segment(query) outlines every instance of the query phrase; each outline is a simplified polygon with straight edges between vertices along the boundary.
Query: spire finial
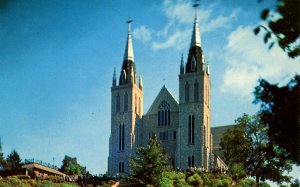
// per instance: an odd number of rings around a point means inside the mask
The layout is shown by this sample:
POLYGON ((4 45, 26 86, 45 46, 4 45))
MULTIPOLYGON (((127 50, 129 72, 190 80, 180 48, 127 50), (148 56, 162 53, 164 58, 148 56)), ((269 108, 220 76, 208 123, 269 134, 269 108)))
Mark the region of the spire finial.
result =
POLYGON ((129 17, 128 20, 126 22, 128 25, 128 32, 131 32, 131 25, 132 21, 129 17))
POLYGON ((197 7, 200 6, 200 0, 195 0, 195 4, 194 2, 193 6, 195 9, 195 18, 197 18, 197 7))
POLYGON ((131 25, 132 21, 129 17, 128 21, 125 22, 128 24, 128 33, 126 47, 124 57, 124 61, 129 60, 134 61, 134 57, 132 44, 131 31, 131 25))
POLYGON ((197 8, 200 4, 199 3, 200 0, 195 0, 195 2, 193 6, 195 8, 195 12, 194 25, 193 30, 191 43, 191 47, 195 46, 199 46, 200 48, 201 44, 200 39, 200 35, 198 26, 197 13, 197 8))

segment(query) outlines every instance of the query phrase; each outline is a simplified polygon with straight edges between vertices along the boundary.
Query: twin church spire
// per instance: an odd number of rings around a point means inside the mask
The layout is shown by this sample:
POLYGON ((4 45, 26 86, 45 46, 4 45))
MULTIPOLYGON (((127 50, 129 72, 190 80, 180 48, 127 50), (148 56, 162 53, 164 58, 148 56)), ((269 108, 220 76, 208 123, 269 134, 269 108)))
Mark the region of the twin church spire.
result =
MULTIPOLYGON (((119 85, 138 85, 139 88, 142 89, 142 79, 141 74, 137 82, 137 75, 134 60, 134 55, 132 41, 131 26, 132 20, 130 19, 126 22, 128 25, 128 31, 127 38, 124 55, 122 67, 119 79, 119 85)), ((117 80, 116 71, 114 68, 113 83, 113 87, 116 86, 117 86, 117 80)))
POLYGON ((198 24, 197 9, 197 8, 199 5, 196 0, 196 2, 193 6, 195 9, 195 16, 194 20, 193 29, 190 47, 188 55, 187 63, 186 63, 184 68, 183 63, 183 57, 181 57, 180 72, 180 74, 184 74, 196 72, 206 72, 209 76, 209 69, 208 64, 205 63, 203 52, 201 45, 200 33, 198 24))
MULTIPOLYGON (((201 45, 200 33, 199 30, 197 12, 197 8, 199 5, 196 0, 196 3, 192 6, 195 7, 195 14, 191 42, 189 51, 188 56, 187 62, 184 66, 183 55, 181 58, 180 70, 180 74, 185 74, 195 72, 206 72, 209 76, 209 65, 205 63, 204 57, 201 45)), ((137 75, 134 60, 134 55, 132 41, 131 26, 132 20, 129 19, 126 23, 128 24, 128 31, 127 38, 124 55, 123 63, 119 79, 119 85, 135 84, 142 89, 142 77, 140 76, 137 82, 137 75)), ((117 81, 116 70, 114 70, 113 81, 113 86, 117 86, 117 81)))

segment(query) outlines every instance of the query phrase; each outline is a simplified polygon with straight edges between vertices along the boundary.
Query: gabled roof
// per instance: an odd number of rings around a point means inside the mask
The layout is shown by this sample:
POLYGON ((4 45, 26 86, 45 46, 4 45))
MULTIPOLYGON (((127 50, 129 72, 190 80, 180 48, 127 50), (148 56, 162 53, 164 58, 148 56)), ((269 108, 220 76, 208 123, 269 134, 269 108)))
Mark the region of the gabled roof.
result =
POLYGON ((178 111, 179 109, 179 107, 178 102, 166 87, 165 85, 164 85, 158 94, 151 106, 145 115, 156 114, 158 110, 158 106, 159 106, 161 102, 165 100, 166 101, 170 104, 171 110, 172 111, 178 111))

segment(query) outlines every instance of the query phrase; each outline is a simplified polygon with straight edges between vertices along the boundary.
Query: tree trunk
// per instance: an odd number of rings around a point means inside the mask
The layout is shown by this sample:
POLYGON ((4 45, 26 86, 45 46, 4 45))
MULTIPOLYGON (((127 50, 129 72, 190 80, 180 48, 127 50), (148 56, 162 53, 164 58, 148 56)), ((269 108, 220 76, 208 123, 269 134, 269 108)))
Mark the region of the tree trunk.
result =
POLYGON ((256 178, 256 187, 259 187, 259 175, 257 173, 256 178))

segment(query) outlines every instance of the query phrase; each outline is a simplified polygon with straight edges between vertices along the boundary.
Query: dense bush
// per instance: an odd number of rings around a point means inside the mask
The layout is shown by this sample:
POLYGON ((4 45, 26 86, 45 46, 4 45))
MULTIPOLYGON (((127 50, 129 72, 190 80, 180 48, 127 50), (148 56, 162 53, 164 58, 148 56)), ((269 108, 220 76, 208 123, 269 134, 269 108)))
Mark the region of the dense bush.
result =
POLYGON ((23 180, 21 179, 26 180, 27 180, 31 179, 31 177, 26 175, 16 175, 17 178, 23 180))
POLYGON ((241 185, 239 186, 246 187, 251 187, 255 185, 255 180, 251 179, 245 179, 241 180, 239 184, 241 185))
POLYGON ((44 180, 52 181, 54 183, 63 183, 64 181, 64 179, 60 177, 52 176, 47 176, 44 180))
POLYGON ((187 183, 193 186, 194 187, 198 187, 203 186, 203 181, 201 177, 196 173, 191 176, 187 178, 187 183))

